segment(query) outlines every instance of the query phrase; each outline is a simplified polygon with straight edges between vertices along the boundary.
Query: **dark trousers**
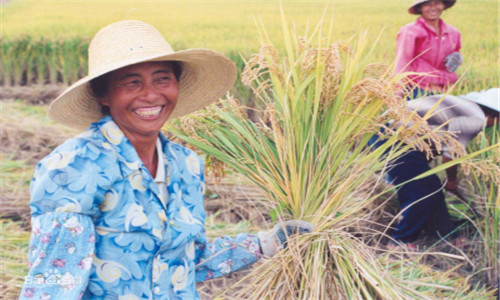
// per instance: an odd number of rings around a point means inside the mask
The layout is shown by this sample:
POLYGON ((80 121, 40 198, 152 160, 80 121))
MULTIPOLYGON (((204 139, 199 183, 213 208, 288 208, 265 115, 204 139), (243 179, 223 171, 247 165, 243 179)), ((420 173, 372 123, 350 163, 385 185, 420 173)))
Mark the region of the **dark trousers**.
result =
POLYGON ((405 98, 406 100, 410 100, 415 99, 426 96, 430 96, 436 94, 433 92, 427 91, 423 89, 416 87, 415 86, 412 90, 412 93, 405 98))
MULTIPOLYGON (((455 225, 451 220, 446 204, 441 182, 437 175, 432 175, 427 177, 409 182, 398 188, 397 192, 397 196, 402 212, 402 218, 397 224, 391 235, 394 239, 407 243, 415 241, 423 231, 430 235, 438 237, 444 237, 448 235, 455 229, 455 225)), ((427 160, 424 153, 414 150, 410 150, 393 161, 393 167, 388 171, 387 178, 395 185, 399 185, 417 176, 430 170, 427 160)), ((434 93, 415 87, 410 95, 405 100, 411 100, 419 97, 433 95, 434 93)), ((374 149, 385 143, 385 140, 379 140, 378 135, 374 134, 368 143, 374 149)), ((381 132, 385 132, 382 127, 381 132)))
MULTIPOLYGON (((409 182, 400 187, 397 191, 397 195, 402 211, 402 219, 397 223, 391 237, 402 242, 411 242, 418 239, 420 233, 425 230, 427 234, 434 235, 438 237, 444 237, 451 233, 455 228, 454 224, 451 220, 446 204, 441 182, 437 175, 432 175, 427 177, 409 182)), ((394 161, 394 165, 388 172, 388 176, 394 185, 398 185, 411 179, 431 169, 430 168, 424 154, 418 151, 413 150, 405 153, 394 161)))

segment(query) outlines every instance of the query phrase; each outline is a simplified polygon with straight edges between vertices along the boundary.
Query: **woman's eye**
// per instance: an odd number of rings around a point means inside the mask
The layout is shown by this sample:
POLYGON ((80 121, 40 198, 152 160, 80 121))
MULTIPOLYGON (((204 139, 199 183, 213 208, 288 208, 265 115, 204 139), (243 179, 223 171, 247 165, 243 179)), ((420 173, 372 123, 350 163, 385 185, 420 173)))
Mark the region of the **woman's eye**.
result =
POLYGON ((131 81, 124 83, 124 86, 127 88, 135 88, 140 87, 141 83, 139 80, 134 80, 132 81, 131 81))
POLYGON ((169 82, 170 78, 169 76, 164 76, 157 78, 155 81, 159 84, 164 84, 169 82))

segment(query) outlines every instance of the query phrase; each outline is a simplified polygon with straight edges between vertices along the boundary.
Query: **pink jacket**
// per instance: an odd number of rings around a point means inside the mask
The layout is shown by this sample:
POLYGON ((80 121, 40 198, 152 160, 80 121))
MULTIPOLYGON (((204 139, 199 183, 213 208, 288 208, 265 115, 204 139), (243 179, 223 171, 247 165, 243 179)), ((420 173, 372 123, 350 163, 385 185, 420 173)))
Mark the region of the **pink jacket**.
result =
POLYGON ((441 36, 439 37, 433 27, 426 23, 427 22, 421 17, 414 22, 406 25, 401 28, 397 36, 396 65, 395 72, 424 72, 430 74, 426 76, 410 76, 414 84, 420 88, 431 91, 443 91, 449 86, 453 84, 457 81, 457 74, 453 72, 449 72, 446 68, 444 60, 449 54, 460 50, 461 46, 461 36, 459 31, 454 27, 447 24, 441 19, 439 20, 441 36))

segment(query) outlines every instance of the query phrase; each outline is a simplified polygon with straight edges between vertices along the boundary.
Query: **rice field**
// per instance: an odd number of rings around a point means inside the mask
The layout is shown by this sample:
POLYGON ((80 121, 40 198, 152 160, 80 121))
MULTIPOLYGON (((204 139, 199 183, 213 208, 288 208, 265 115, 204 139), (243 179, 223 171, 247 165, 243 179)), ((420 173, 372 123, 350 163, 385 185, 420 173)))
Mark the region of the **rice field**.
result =
MULTIPOLYGON (((340 186, 329 180, 321 187, 323 176, 294 178, 290 170, 272 163, 285 160, 291 152, 273 149, 294 142, 281 137, 277 142, 272 140, 282 134, 277 128, 298 132, 297 139, 304 139, 305 144, 322 141, 307 141, 308 128, 300 128, 284 119, 268 119, 276 125, 267 129, 239 119, 239 102, 244 104, 267 103, 271 108, 260 113, 268 117, 274 109, 271 97, 264 102, 240 81, 247 60, 260 50, 264 30, 281 58, 290 54, 283 32, 279 0, 245 1, 218 1, 208 0, 186 1, 113 1, 28 1, 14 0, 1 4, 0 87, 1 138, 0 159, 0 294, 7 299, 16 299, 26 273, 29 232, 29 184, 35 164, 57 145, 76 133, 49 120, 46 115, 47 106, 35 96, 18 91, 48 85, 61 89, 87 74, 86 49, 91 38, 98 29, 114 21, 126 19, 138 19, 151 23, 163 33, 175 49, 208 48, 225 53, 238 65, 240 78, 232 92, 238 101, 232 102, 236 116, 230 114, 228 107, 208 113, 207 127, 212 119, 226 137, 237 139, 242 132, 223 126, 227 121, 252 131, 252 135, 243 131, 243 138, 272 142, 266 147, 237 152, 248 157, 233 161, 222 154, 211 161, 206 206, 208 212, 207 231, 210 236, 233 235, 239 232, 255 232, 282 217, 303 217, 318 223, 324 231, 316 236, 292 243, 291 249, 273 261, 267 261, 243 273, 197 285, 203 299, 271 299, 273 295, 286 295, 291 299, 327 299, 333 294, 348 299, 405 299, 495 299, 500 266, 499 253, 500 196, 498 189, 500 154, 497 147, 464 164, 469 173, 462 175, 462 189, 483 217, 473 220, 471 210, 450 195, 450 208, 471 248, 459 249, 434 241, 422 240, 425 251, 388 253, 381 246, 383 226, 389 223, 398 213, 392 190, 376 174, 381 166, 374 163, 373 154, 354 152, 367 158, 360 165, 352 156, 355 147, 367 141, 353 142, 363 134, 350 116, 335 117, 321 116, 344 135, 336 135, 334 141, 314 149, 303 148, 312 167, 317 159, 333 160, 340 171, 328 170, 327 176, 352 183, 340 186), (250 159, 261 149, 259 161, 252 164, 258 170, 241 165, 241 161, 250 159), (306 194, 310 182, 317 184, 316 193, 306 194), (322 197, 331 197, 331 206, 317 200, 322 197), (283 156, 277 160, 265 158, 272 153, 283 156), (322 291, 324 278, 333 285, 322 291), (286 285, 288 290, 265 288, 286 285), (287 272, 274 272, 284 265, 287 272), (321 213, 317 213, 310 207, 321 207, 321 213), (224 158, 225 170, 218 168, 224 158), (276 182, 272 188, 266 187, 269 182, 276 182), (307 268, 298 268, 305 261, 307 268), (222 182, 217 181, 224 171, 222 182), (338 155, 328 156, 333 151, 338 155)), ((364 0, 310 1, 282 0, 282 4, 292 37, 311 36, 319 19, 325 14, 325 23, 334 22, 329 35, 322 38, 355 45, 363 32, 367 49, 374 45, 369 63, 382 63, 390 67, 394 59, 395 39, 399 27, 414 20, 406 11, 410 0, 364 0)), ((460 0, 442 17, 462 32, 464 64, 458 71, 461 80, 453 93, 457 94, 499 86, 500 66, 498 0, 460 0)), ((498 129, 477 137, 467 151, 473 152, 498 143, 500 139, 498 129)), ((195 143, 196 134, 183 132, 189 128, 177 124, 176 134, 195 143)), ((371 105, 372 112, 353 106, 351 113, 367 113, 374 117, 383 104, 371 105)), ((326 125, 318 125, 318 132, 327 133, 323 138, 333 136, 326 125)), ((355 74, 364 74, 364 66, 354 60, 355 74)), ((198 152, 210 154, 211 148, 200 143, 198 152)), ((331 112, 340 113, 338 104, 331 112)), ((298 160, 294 165, 300 171, 298 160)))
MULTIPOLYGON (((257 51, 260 45, 255 20, 262 20, 270 36, 274 37, 278 47, 282 46, 278 0, 246 1, 116 1, 110 0, 101 2, 89 1, 13 1, 2 5, 0 14, 2 37, 0 73, 0 83, 4 85, 16 85, 54 83, 70 84, 86 73, 86 50, 88 43, 97 30, 112 22, 125 19, 139 19, 153 24, 162 32, 175 49, 196 48, 208 48, 225 53, 235 61, 241 70, 243 66, 242 59, 257 51)), ((331 35, 334 40, 349 40, 359 32, 368 31, 369 41, 381 40, 374 52, 374 59, 388 64, 392 63, 395 50, 395 38, 399 28, 412 21, 416 18, 406 12, 410 0, 353 1, 344 0, 328 1, 310 1, 284 0, 282 4, 285 12, 299 35, 309 32, 324 13, 335 22, 331 35)), ((497 85, 499 80, 498 33, 498 2, 493 0, 462 0, 443 15, 444 19, 459 29, 463 38, 464 65, 457 71, 462 78, 459 91, 477 90, 497 85)), ((241 86, 236 87, 242 93, 241 86)))

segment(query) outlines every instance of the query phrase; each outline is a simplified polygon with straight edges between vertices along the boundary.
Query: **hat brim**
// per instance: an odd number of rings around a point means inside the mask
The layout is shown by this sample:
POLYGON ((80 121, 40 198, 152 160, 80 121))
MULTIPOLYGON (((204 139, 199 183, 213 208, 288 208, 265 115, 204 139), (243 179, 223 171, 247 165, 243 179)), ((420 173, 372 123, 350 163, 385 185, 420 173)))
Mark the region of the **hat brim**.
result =
POLYGON ((493 88, 488 90, 480 92, 474 92, 464 95, 460 96, 463 98, 494 110, 500 112, 500 89, 498 88, 493 88))
MULTIPOLYGON (((415 7, 426 2, 430 0, 422 0, 424 1, 419 1, 413 4, 408 10, 409 13, 412 14, 419 15, 420 13, 416 11, 415 7)), ((442 2, 445 4, 445 10, 451 7, 455 4, 456 0, 448 0, 450 1, 446 1, 442 2)))
POLYGON ((90 81, 105 74, 133 64, 154 61, 177 61, 181 62, 182 73, 179 82, 179 92, 176 106, 168 119, 172 119, 189 114, 205 107, 221 98, 234 84, 236 77, 236 68, 233 62, 220 53, 206 49, 188 49, 164 55, 138 59, 137 61, 129 60, 126 64, 113 66, 101 74, 92 74, 81 79, 69 87, 49 105, 49 117, 58 122, 77 129, 85 129, 92 123, 99 120, 103 116, 101 110, 102 106, 92 93, 90 89, 90 81))

